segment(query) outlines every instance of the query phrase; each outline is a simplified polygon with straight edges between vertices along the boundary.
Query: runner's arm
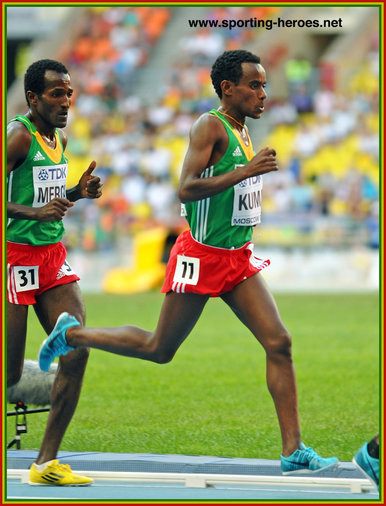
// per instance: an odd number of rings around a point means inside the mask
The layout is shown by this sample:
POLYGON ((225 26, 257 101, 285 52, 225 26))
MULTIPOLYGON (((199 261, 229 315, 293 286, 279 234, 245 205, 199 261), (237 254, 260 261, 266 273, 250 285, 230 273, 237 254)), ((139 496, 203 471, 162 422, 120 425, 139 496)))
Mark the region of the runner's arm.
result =
MULTIPOLYGON (((65 199, 55 198, 43 207, 36 208, 7 201, 7 217, 17 219, 35 220, 43 222, 58 220, 62 219, 66 212, 73 204, 65 199)), ((13 122, 8 125, 7 132, 7 176, 9 176, 13 170, 17 170, 17 167, 23 163, 28 153, 31 142, 31 137, 27 129, 19 122, 13 122)))
POLYGON ((200 178, 201 172, 217 161, 225 152, 227 145, 227 133, 219 120, 209 115, 204 115, 193 125, 190 135, 190 141, 183 165, 178 191, 178 195, 182 203, 203 199, 219 193, 233 186, 246 178, 256 175, 260 175, 278 169, 274 150, 267 147, 258 152, 249 163, 236 169, 220 175, 206 178, 200 178))

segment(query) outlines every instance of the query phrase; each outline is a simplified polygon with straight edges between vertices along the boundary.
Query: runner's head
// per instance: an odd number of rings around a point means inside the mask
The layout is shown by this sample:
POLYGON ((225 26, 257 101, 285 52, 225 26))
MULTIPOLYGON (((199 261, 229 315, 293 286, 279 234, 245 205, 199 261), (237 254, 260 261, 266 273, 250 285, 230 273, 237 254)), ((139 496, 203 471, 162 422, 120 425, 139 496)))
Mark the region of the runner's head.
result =
POLYGON ((45 81, 46 71, 52 70, 53 71, 60 74, 68 74, 67 68, 61 63, 55 60, 47 59, 43 59, 35 62, 30 65, 27 70, 24 76, 24 88, 26 100, 29 106, 29 100, 27 95, 28 91, 32 91, 38 95, 42 94, 44 90, 46 85, 45 81))
POLYGON ((238 84, 243 74, 242 63, 249 63, 260 64, 260 57, 257 56, 246 50, 231 50, 225 52, 217 58, 212 67, 211 74, 211 79, 215 90, 220 99, 222 98, 222 92, 221 85, 222 81, 227 80, 232 82, 236 85, 238 84))
POLYGON ((24 87, 26 100, 35 121, 46 124, 53 127, 66 127, 68 111, 71 104, 71 99, 73 91, 71 86, 70 77, 67 68, 61 63, 55 60, 45 59, 34 62, 27 70, 24 77, 24 87))
POLYGON ((266 74, 259 57, 245 50, 233 50, 225 52, 217 58, 212 67, 211 77, 214 88, 221 101, 222 105, 226 110, 239 117, 244 117, 259 118, 264 110, 264 101, 267 97, 265 90, 266 78, 266 74))

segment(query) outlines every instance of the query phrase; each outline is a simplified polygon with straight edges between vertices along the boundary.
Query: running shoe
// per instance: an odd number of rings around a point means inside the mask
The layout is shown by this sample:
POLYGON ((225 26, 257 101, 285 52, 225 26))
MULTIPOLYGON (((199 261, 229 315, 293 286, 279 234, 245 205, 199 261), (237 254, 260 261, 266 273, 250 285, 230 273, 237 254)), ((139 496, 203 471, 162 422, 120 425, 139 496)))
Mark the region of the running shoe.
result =
POLYGON ((281 456, 281 470, 284 475, 287 475, 299 473, 313 473, 326 470, 332 470, 338 466, 338 459, 334 457, 328 458, 323 458, 316 453, 311 447, 306 447, 302 442, 299 448, 288 457, 281 456))
POLYGON ((358 451, 354 457, 353 462, 370 480, 377 488, 379 491, 379 459, 370 456, 367 449, 367 443, 365 443, 358 451))
POLYGON ((78 320, 73 316, 66 312, 63 312, 58 318, 54 328, 48 338, 44 340, 40 348, 38 358, 40 369, 47 372, 54 358, 61 355, 65 355, 70 351, 75 349, 67 344, 65 334, 67 329, 73 326, 79 326, 80 324, 78 320))
POLYGON ((52 460, 43 471, 38 471, 35 464, 33 463, 30 469, 29 480, 29 485, 43 485, 66 486, 87 486, 94 482, 92 479, 87 477, 78 475, 73 473, 69 465, 59 463, 59 460, 52 460))

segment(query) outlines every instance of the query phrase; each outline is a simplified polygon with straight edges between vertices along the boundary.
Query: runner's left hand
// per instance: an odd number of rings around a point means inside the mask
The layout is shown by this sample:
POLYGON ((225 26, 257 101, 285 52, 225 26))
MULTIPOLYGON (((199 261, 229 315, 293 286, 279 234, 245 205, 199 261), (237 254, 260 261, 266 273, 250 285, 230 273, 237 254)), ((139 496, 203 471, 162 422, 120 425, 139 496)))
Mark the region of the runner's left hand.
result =
POLYGON ((88 168, 83 174, 79 181, 79 187, 81 194, 82 198, 87 198, 91 199, 98 198, 102 195, 102 184, 99 176, 91 175, 96 166, 96 162, 94 159, 90 164, 88 168))

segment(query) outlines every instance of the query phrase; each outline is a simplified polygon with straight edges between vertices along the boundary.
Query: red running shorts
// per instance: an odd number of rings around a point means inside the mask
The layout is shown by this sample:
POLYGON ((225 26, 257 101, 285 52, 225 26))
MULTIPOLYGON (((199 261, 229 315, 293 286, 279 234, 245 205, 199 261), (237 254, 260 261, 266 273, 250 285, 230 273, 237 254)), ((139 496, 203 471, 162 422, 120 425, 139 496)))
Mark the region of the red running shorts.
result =
POLYGON ((7 242, 7 293, 8 301, 14 304, 27 305, 31 305, 36 303, 36 296, 56 286, 67 284, 80 279, 72 269, 66 260, 67 253, 65 248, 61 242, 50 245, 34 246, 7 242))
POLYGON ((172 291, 176 293, 189 293, 206 294, 212 297, 219 296, 233 289, 237 284, 259 272, 270 264, 270 260, 261 260, 253 255, 253 243, 249 242, 239 249, 225 249, 202 244, 193 239, 191 231, 187 230, 179 236, 171 251, 166 271, 166 276, 161 292, 166 293, 172 291))

